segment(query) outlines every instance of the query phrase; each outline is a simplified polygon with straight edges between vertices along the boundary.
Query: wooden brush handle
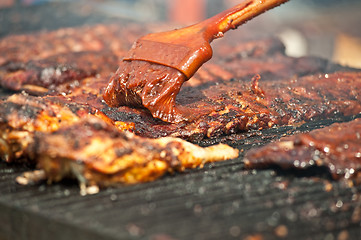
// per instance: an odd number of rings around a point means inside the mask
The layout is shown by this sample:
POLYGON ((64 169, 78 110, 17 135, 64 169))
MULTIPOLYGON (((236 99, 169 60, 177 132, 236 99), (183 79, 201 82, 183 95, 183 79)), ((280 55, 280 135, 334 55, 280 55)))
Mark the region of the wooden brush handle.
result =
POLYGON ((224 33, 231 29, 235 29, 239 26, 266 11, 288 1, 289 0, 245 0, 239 4, 204 21, 193 26, 200 29, 199 30, 205 33, 208 40, 210 42, 214 39, 222 37, 224 33))
POLYGON ((215 16, 197 24, 187 27, 166 32, 149 34, 136 41, 129 53, 123 60, 128 61, 138 60, 151 62, 177 69, 185 75, 188 79, 198 70, 200 66, 212 57, 212 50, 210 43, 215 39, 223 36, 224 33, 231 29, 233 29, 247 21, 264 12, 289 0, 244 0, 243 2, 215 16))

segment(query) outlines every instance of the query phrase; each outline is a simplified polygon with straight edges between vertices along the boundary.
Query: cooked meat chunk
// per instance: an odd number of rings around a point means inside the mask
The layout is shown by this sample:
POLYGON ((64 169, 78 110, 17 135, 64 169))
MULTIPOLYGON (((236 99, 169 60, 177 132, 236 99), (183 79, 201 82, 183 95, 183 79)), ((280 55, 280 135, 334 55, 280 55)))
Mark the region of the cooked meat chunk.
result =
POLYGON ((101 185, 107 185, 117 183, 131 184, 155 180, 168 172, 181 171, 187 168, 194 168, 200 166, 208 162, 219 161, 238 157, 238 151, 226 145, 221 144, 205 148, 202 148, 177 138, 169 138, 149 139, 136 136, 130 132, 120 131, 113 126, 96 118, 86 118, 76 123, 60 129, 51 133, 43 132, 37 132, 32 146, 29 147, 30 151, 35 153, 38 163, 38 167, 45 170, 47 177, 50 181, 58 181, 67 176, 72 176, 77 178, 81 183, 101 185))
POLYGON ((26 90, 29 92, 42 88, 44 93, 55 88, 59 85, 69 82, 80 81, 85 78, 97 75, 101 75, 108 76, 117 64, 118 60, 116 56, 111 52, 107 51, 108 52, 101 51, 103 52, 82 52, 61 54, 38 60, 32 60, 25 63, 19 62, 10 62, 0 67, 0 85, 5 88, 16 91, 21 90, 26 90))
POLYGON ((73 123, 79 121, 79 117, 82 113, 82 108, 79 106, 76 112, 73 112, 67 107, 55 104, 43 98, 34 97, 24 94, 16 94, 1 102, 0 115, 0 157, 4 160, 8 162, 23 160, 32 162, 33 158, 28 156, 30 155, 25 152, 27 147, 33 140, 33 136, 35 131, 46 132, 51 132, 56 130, 61 126, 73 123))
POLYGON ((46 31, 36 33, 16 35, 11 35, 3 38, 0 42, 0 52, 2 53, 0 57, 0 65, 11 62, 25 62, 42 59, 59 54, 75 52, 98 51, 107 50, 112 52, 121 57, 129 48, 134 41, 138 36, 146 31, 144 28, 139 25, 133 24, 128 24, 126 28, 123 24, 110 24, 106 25, 102 24, 97 25, 69 28, 62 28, 58 30, 48 32, 46 31))
POLYGON ((246 154, 244 162, 248 168, 264 168, 273 165, 277 165, 286 169, 293 168, 306 169, 311 166, 323 166, 328 168, 333 178, 337 179, 343 177, 348 178, 361 176, 361 119, 357 119, 350 122, 342 123, 337 123, 325 128, 314 130, 308 133, 298 134, 293 136, 281 138, 279 141, 271 143, 258 149, 252 149, 246 154))

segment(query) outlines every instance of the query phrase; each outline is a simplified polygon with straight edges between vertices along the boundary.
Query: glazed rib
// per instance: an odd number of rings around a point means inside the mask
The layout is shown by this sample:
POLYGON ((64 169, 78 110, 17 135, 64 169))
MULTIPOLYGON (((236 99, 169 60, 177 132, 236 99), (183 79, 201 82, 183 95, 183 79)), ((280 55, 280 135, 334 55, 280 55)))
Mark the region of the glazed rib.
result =
MULTIPOLYGON (((134 124, 134 132, 138 135, 154 138, 164 136, 178 137, 196 142, 206 138, 212 138, 235 133, 240 133, 252 130, 258 130, 278 126, 299 124, 309 121, 328 117, 349 116, 355 115, 361 112, 360 92, 356 89, 361 88, 361 72, 339 72, 331 74, 318 74, 298 78, 268 81, 264 79, 241 79, 232 78, 227 80, 223 80, 211 74, 208 70, 204 68, 205 77, 199 76, 195 85, 190 87, 185 87, 179 96, 179 103, 193 110, 193 114, 197 118, 193 121, 174 124, 168 124, 155 119, 144 109, 134 109, 129 107, 109 108, 101 102, 100 98, 92 89, 92 85, 99 86, 101 81, 97 83, 91 83, 82 89, 87 93, 87 98, 82 94, 85 92, 75 91, 67 96, 75 102, 85 103, 89 102, 115 121, 120 121, 134 124), (209 75, 216 81, 209 80, 209 75)), ((223 65, 215 65, 221 70, 223 65)))
POLYGON ((344 123, 337 123, 325 128, 314 130, 308 133, 298 134, 293 136, 282 138, 279 141, 271 143, 258 149, 252 149, 246 155, 244 161, 247 168, 265 168, 275 164, 285 169, 295 168, 302 169, 306 169, 312 166, 323 166, 327 168, 334 179, 359 177, 361 169, 361 119, 357 119, 350 122, 344 123))
POLYGON ((53 31, 38 32, 30 34, 12 35, 6 37, 0 40, 0 52, 2 53, 0 57, 0 65, 11 62, 25 62, 42 59, 59 54, 75 52, 100 51, 110 51, 119 56, 123 56, 124 52, 128 50, 132 43, 140 33, 144 33, 146 30, 139 25, 131 24, 127 24, 127 28, 123 26, 125 25, 120 23, 118 24, 110 24, 106 25, 102 24, 70 28, 64 28, 53 31))
POLYGON ((118 59, 116 55, 109 51, 99 51, 97 52, 74 52, 56 55, 39 60, 32 60, 24 63, 22 62, 9 62, 0 67, 0 85, 5 88, 16 91, 25 90, 29 92, 38 90, 46 92, 55 88, 60 84, 83 80, 84 78, 96 76, 108 76, 111 72, 113 68, 117 65, 118 59))
POLYGON ((277 126, 300 124, 313 120, 341 116, 352 116, 361 112, 361 99, 359 90, 361 86, 361 72, 338 72, 331 74, 320 74, 291 79, 268 81, 262 78, 257 78, 244 80, 240 79, 233 79, 221 82, 202 84, 184 89, 179 96, 179 103, 193 110, 193 114, 199 118, 192 122, 176 124, 168 124, 152 119, 145 111, 127 108, 103 109, 103 112, 114 120, 128 122, 134 122, 136 134, 152 137, 168 135, 179 137, 193 141, 198 141, 205 138, 211 138, 253 130, 259 130, 277 126))

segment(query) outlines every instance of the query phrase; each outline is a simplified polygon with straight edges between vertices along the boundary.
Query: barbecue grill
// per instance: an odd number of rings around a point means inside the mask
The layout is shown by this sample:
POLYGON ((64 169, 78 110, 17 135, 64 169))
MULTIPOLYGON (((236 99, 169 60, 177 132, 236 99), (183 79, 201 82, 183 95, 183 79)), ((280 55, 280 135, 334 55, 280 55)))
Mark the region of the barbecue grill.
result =
MULTIPOLYGON (((264 170, 245 170, 242 160, 245 152, 251 148, 263 145, 282 136, 308 131, 330 125, 335 122, 342 122, 361 117, 361 116, 341 117, 310 122, 298 127, 289 126, 242 134, 238 136, 224 137, 203 140, 200 144, 205 146, 219 142, 224 142, 241 150, 240 158, 232 160, 209 164, 200 169, 188 170, 182 173, 170 174, 156 181, 132 186, 123 186, 107 188, 94 195, 81 196, 76 182, 69 180, 51 186, 45 183, 23 186, 16 183, 15 178, 23 172, 30 170, 31 166, 0 163, 0 239, 147 239, 158 240, 191 239, 355 239, 361 238, 361 185, 352 185, 346 181, 332 181, 325 168, 311 168, 304 171, 282 170, 276 167, 264 170)), ((134 3, 127 1, 111 2, 113 1, 92 2, 88 4, 55 2, 36 5, 24 5, 20 2, 8 1, 15 5, 0 10, 1 36, 69 26, 119 21, 123 23, 133 21, 132 16, 139 14, 144 22, 149 20, 134 3), (121 4, 124 14, 118 15, 109 13, 109 4, 121 4), (125 9, 131 9, 131 14, 125 9)), ((351 60, 340 53, 338 40, 341 35, 356 39, 361 36, 355 29, 360 18, 351 14, 339 21, 330 21, 326 14, 320 14, 326 18, 311 16, 300 24, 298 15, 294 14, 295 21, 288 22, 287 27, 270 13, 249 23, 246 27, 267 34, 271 32, 278 34, 287 41, 287 37, 295 33, 300 34, 307 47, 301 54, 313 53, 324 57, 346 62, 355 67, 359 66, 359 60, 351 60), (263 24, 266 18, 268 25, 263 24)), ((167 15, 165 2, 152 1, 152 7, 157 6, 157 21, 164 21, 167 15)), ((360 3, 349 0, 350 8, 338 5, 328 7, 328 11, 350 12, 360 3)), ((281 19, 293 19, 281 8, 276 10, 281 19)), ((4 98, 12 93, 0 88, 0 97, 4 98)), ((313 5, 315 11, 325 11, 318 5, 313 5)), ((291 11, 296 2, 284 7, 291 11)))

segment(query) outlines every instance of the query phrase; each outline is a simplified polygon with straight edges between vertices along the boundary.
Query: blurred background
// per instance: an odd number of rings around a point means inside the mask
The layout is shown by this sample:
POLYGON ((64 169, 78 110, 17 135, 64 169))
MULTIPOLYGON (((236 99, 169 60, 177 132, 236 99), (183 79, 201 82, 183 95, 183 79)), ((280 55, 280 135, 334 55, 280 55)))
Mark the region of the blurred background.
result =
MULTIPOLYGON (((0 0, 0 38, 9 34, 22 33, 47 29, 48 30, 56 29, 60 27, 68 27, 88 24, 103 23, 120 20, 135 21, 142 23, 166 23, 173 27, 179 27, 200 21, 241 2, 236 0, 85 0, 81 1, 61 0, 0 0)), ((361 0, 292 0, 280 7, 268 12, 246 24, 247 28, 266 34, 273 34, 281 38, 285 45, 287 54, 295 57, 307 55, 320 56, 348 66, 361 68, 361 0)), ((232 37, 232 34, 227 34, 226 37, 232 37)))

